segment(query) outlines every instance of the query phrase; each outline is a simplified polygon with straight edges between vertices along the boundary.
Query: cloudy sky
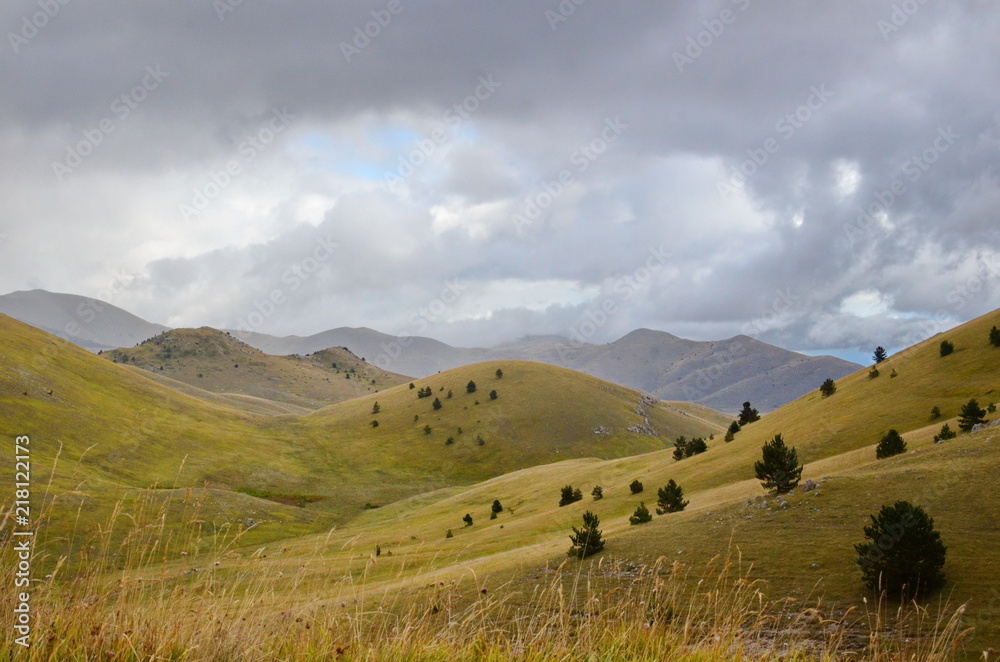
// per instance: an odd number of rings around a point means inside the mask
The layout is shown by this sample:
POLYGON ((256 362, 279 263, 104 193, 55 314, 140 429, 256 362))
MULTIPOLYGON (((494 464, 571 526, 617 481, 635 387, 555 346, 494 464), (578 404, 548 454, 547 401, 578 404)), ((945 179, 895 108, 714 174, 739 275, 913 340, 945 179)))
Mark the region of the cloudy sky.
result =
POLYGON ((0 59, 0 291, 40 288, 104 298, 151 321, 305 334, 337 326, 369 326, 388 333, 428 335, 458 345, 489 345, 531 334, 575 334, 596 343, 611 340, 639 326, 697 339, 720 339, 743 333, 796 350, 866 357, 875 344, 898 348, 1000 306, 1000 6, 991 0, 832 2, 737 0, 628 3, 510 0, 471 2, 89 2, 16 0, 2 4, 0 59))

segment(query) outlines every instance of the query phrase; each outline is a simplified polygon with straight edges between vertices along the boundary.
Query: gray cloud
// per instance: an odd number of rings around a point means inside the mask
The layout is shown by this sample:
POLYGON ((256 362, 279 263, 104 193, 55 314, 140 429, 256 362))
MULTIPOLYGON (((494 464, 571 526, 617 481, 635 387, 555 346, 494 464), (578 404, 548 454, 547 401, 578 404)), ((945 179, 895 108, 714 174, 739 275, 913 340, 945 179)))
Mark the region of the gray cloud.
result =
POLYGON ((365 325, 394 333, 422 332, 460 345, 498 343, 526 334, 565 333, 609 297, 621 304, 593 339, 602 342, 642 325, 701 339, 745 333, 803 351, 899 346, 1000 305, 996 211, 1000 195, 1000 9, 989 2, 825 4, 723 0, 693 4, 581 5, 563 21, 553 18, 559 4, 495 2, 401 4, 393 15, 387 3, 242 3, 219 16, 211 4, 68 3, 31 33, 39 3, 15 1, 0 8, 0 73, 7 82, 0 103, 0 282, 5 291, 35 286, 96 296, 115 273, 130 275, 115 303, 164 324, 237 326, 279 290, 282 296, 259 330, 303 334, 341 325, 365 325), (659 246, 671 256, 638 290, 621 286, 659 246), (338 245, 305 277, 297 275, 327 236, 338 245), (465 289, 438 314, 421 316, 456 281, 465 289))

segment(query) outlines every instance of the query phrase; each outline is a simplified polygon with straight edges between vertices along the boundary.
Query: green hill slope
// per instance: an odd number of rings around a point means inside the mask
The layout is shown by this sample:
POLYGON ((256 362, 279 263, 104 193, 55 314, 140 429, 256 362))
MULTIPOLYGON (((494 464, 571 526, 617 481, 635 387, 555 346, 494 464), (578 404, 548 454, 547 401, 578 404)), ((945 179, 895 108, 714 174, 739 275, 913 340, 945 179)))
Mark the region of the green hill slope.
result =
POLYGON ((387 372, 368 364, 344 348, 331 348, 306 356, 270 356, 221 331, 204 327, 199 329, 178 329, 164 332, 135 346, 103 352, 103 357, 117 363, 140 368, 208 391, 266 399, 310 409, 315 409, 408 382, 407 377, 387 372))
MULTIPOLYGON (((863 541, 863 528, 882 505, 903 499, 923 506, 934 519, 948 548, 946 598, 953 608, 967 602, 966 623, 979 628, 969 645, 984 647, 1000 639, 1000 596, 991 587, 1000 586, 1000 502, 992 485, 1000 470, 1000 428, 990 428, 936 445, 931 437, 973 396, 986 405, 1000 389, 999 350, 986 341, 991 327, 1000 324, 998 311, 899 353, 880 366, 880 376, 870 379, 867 369, 840 381, 836 393, 827 399, 812 393, 744 428, 730 444, 717 438, 706 453, 675 462, 668 450, 607 461, 580 459, 524 469, 469 487, 447 489, 419 496, 365 514, 331 537, 323 569, 344 572, 364 566, 340 548, 368 549, 377 544, 394 555, 365 570, 371 589, 417 588, 429 582, 457 579, 470 573, 494 585, 506 582, 527 597, 546 568, 565 560, 568 532, 587 508, 599 514, 608 543, 605 552, 583 566, 601 574, 599 559, 615 558, 641 564, 661 557, 700 566, 717 554, 734 553, 765 582, 764 589, 771 598, 822 599, 829 614, 843 614, 851 607, 863 608, 864 593, 852 545, 863 541), (797 449, 805 465, 802 481, 813 480, 819 487, 806 493, 802 485, 782 501, 766 495, 752 472, 763 442, 778 432, 797 449), (682 485, 690 504, 684 512, 661 516, 644 526, 629 526, 628 518, 640 501, 653 506, 657 489, 671 479, 682 485), (907 454, 877 461, 873 446, 889 427, 897 427, 909 444, 907 454), (581 488, 586 496, 594 485, 602 485, 605 498, 558 507, 560 488, 568 483, 581 488), (491 502, 497 498, 507 508, 497 520, 489 520, 491 502), (937 346, 945 338, 956 344, 954 354, 941 358, 937 346), (646 488, 633 496, 627 485, 638 478, 646 488), (930 409, 937 405, 944 415, 930 423, 930 409), (466 528, 461 518, 468 512, 475 524, 466 528)), ((603 578, 610 586, 623 579, 612 573, 603 578)), ((311 544, 308 537, 291 548, 304 549, 311 544)))
MULTIPOLYGON (((302 505, 339 521, 357 515, 366 503, 383 504, 432 489, 470 483, 535 464, 588 455, 615 457, 664 447, 674 434, 707 434, 720 429, 709 410, 643 403, 638 393, 569 371, 541 365, 508 363, 472 366, 427 380, 445 404, 438 410, 406 385, 323 409, 309 416, 269 416, 254 414, 178 391, 12 319, 0 316, 0 408, 7 434, 32 436, 35 467, 49 467, 60 454, 52 493, 74 492, 70 500, 105 505, 126 490, 154 486, 212 488, 215 501, 254 495, 270 503, 302 505), (468 394, 464 387, 473 376, 484 384, 478 393, 468 394), (376 417, 370 412, 378 399, 383 413, 376 417), (440 388, 446 385, 456 392, 450 400, 440 388), (494 376, 501 364, 506 374, 500 380, 494 376), (607 426, 607 432, 594 433, 594 426, 607 426), (372 418, 382 419, 379 428, 371 427, 372 418), (570 416, 577 407, 586 414, 570 416)), ((11 455, 6 455, 0 465, 11 470, 11 455)), ((289 535, 275 526, 271 535, 289 535)), ((316 360, 328 362, 329 353, 316 360)))

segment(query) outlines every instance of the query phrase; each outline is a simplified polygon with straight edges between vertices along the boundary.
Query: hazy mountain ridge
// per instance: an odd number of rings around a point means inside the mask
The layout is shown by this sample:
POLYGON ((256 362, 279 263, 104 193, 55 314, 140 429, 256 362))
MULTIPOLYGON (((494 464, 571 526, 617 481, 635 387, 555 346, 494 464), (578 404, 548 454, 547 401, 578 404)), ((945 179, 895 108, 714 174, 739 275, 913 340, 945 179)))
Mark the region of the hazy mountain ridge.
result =
POLYGON ((167 326, 149 322, 105 301, 71 294, 55 293, 37 289, 28 291, 18 291, 0 296, 0 312, 93 351, 130 347, 163 331, 168 330, 167 326))
MULTIPOLYGON (((493 348, 455 347, 427 337, 397 337, 368 328, 339 327, 308 336, 275 336, 249 331, 229 330, 232 336, 270 355, 310 354, 332 347, 344 347, 376 367, 389 372, 419 378, 466 365, 490 360, 530 360, 568 368, 672 400, 688 400, 730 413, 738 410, 742 402, 749 399, 762 411, 770 411, 816 388, 826 378, 840 379, 862 367, 831 356, 811 357, 742 336, 716 341, 692 341, 662 331, 638 329, 613 342, 599 345, 552 336, 528 337, 493 348)), ((152 324, 107 303, 82 297, 35 290, 0 296, 0 311, 92 350, 132 346, 168 329, 162 325, 152 324)))
POLYGON ((827 377, 838 379, 859 370, 862 366, 830 356, 812 357, 783 349, 742 335, 719 341, 692 341, 662 331, 638 329, 613 342, 601 345, 582 343, 552 336, 530 337, 491 349, 453 347, 432 339, 417 337, 394 337, 368 329, 338 328, 311 336, 277 338, 263 334, 232 331, 233 335, 250 345, 271 353, 307 353, 329 344, 346 346, 373 364, 386 370, 421 377, 472 363, 490 360, 530 360, 568 368, 653 394, 663 399, 691 401, 730 413, 737 411, 745 400, 752 400, 761 411, 773 410, 815 388, 827 377))

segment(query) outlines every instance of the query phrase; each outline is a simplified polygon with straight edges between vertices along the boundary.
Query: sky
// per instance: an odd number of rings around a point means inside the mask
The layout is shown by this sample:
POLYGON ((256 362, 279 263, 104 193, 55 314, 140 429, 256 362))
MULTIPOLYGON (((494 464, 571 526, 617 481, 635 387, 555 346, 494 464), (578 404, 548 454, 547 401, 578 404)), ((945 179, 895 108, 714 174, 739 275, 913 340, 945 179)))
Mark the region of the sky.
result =
POLYGON ((894 351, 1000 306, 1000 5, 990 0, 840 3, 745 0, 639 3, 574 0, 447 2, 245 2, 234 0, 155 2, 16 0, 0 5, 0 292, 39 288, 101 298, 156 323, 303 335, 341 326, 367 326, 389 334, 430 336, 460 346, 490 346, 530 335, 557 334, 600 344, 643 326, 702 341, 744 334, 791 349, 861 359, 879 344, 894 351))

